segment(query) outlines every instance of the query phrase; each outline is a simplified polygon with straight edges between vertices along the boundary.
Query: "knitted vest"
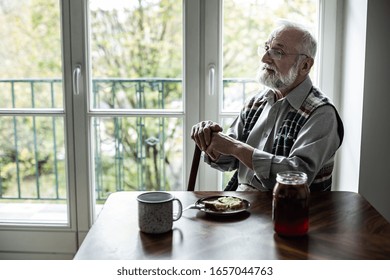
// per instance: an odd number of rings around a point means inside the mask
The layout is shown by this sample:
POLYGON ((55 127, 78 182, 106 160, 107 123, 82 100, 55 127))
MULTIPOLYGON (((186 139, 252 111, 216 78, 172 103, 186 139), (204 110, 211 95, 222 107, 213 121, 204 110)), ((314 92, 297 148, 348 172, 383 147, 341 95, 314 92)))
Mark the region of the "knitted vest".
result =
MULTIPOLYGON (((326 97, 314 87, 312 88, 302 105, 298 110, 291 108, 278 131, 273 144, 272 154, 282 156, 288 157, 292 147, 299 134, 300 130, 304 125, 312 113, 318 108, 325 105, 332 105, 327 97, 326 97)), ((246 141, 250 132, 257 120, 266 104, 266 99, 252 99, 246 107, 245 117, 246 116, 242 141, 246 141)), ((310 191, 325 191, 331 189, 332 175, 334 161, 330 160, 320 169, 310 187, 310 191)), ((238 185, 237 172, 236 172, 224 190, 236 190, 238 185)), ((335 110, 338 122, 338 131, 340 139, 340 145, 343 138, 343 128, 341 120, 336 110, 335 110)))

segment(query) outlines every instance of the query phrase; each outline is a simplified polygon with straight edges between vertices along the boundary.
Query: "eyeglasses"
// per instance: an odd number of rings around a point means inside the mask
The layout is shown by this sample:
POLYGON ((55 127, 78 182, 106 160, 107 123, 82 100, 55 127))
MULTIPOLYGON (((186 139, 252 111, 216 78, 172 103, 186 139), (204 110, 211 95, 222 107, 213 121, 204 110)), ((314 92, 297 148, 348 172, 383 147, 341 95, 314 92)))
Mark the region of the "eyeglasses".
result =
POLYGON ((302 55, 307 57, 308 59, 309 57, 309 56, 305 54, 301 53, 286 53, 283 51, 279 49, 268 48, 266 47, 261 47, 259 46, 257 51, 259 56, 262 56, 267 53, 270 57, 271 59, 276 60, 280 60, 284 57, 282 56, 291 55, 302 55))

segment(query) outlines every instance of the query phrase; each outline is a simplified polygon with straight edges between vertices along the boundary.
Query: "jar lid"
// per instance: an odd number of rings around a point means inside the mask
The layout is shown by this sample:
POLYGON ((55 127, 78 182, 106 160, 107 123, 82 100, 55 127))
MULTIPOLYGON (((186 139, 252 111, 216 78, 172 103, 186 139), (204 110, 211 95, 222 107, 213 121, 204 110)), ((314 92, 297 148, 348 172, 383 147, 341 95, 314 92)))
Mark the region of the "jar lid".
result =
POLYGON ((297 171, 284 171, 286 172, 281 172, 277 173, 277 177, 276 178, 277 182, 285 184, 296 185, 301 184, 305 184, 307 181, 307 177, 306 173, 297 171))

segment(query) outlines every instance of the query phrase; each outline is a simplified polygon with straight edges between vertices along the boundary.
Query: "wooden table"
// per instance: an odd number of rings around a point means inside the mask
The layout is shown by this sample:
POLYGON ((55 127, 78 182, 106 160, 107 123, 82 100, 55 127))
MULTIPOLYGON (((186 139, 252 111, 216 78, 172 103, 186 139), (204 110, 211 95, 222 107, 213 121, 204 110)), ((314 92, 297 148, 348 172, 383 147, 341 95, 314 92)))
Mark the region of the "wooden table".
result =
POLYGON ((248 211, 232 217, 216 217, 194 209, 185 211, 181 219, 175 223, 172 232, 160 235, 152 235, 141 233, 138 228, 137 205, 136 198, 141 192, 118 192, 109 196, 100 215, 85 239, 74 259, 182 259, 307 259, 390 259, 390 225, 360 194, 349 192, 333 192, 311 193, 310 226, 308 235, 302 238, 282 238, 275 234, 273 230, 271 205, 272 201, 271 193, 251 192, 172 192, 175 196, 181 200, 184 207, 193 203, 200 198, 213 195, 232 195, 241 197, 250 201, 251 205, 248 211))

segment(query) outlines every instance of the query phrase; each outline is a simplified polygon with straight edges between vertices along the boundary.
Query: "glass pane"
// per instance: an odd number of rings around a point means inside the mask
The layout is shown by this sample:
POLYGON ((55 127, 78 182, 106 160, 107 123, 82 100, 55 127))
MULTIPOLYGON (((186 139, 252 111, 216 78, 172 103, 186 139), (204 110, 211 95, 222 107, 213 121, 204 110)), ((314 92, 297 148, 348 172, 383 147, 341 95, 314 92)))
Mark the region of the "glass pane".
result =
POLYGON ((254 94, 261 86, 256 83, 255 79, 258 68, 260 64, 260 59, 257 54, 257 47, 264 44, 270 33, 275 27, 275 19, 286 19, 297 22, 306 26, 315 34, 317 34, 317 7, 318 0, 248 0, 244 1, 236 0, 224 0, 223 35, 223 73, 224 80, 223 103, 223 111, 239 111, 245 99, 254 94))
POLYGON ((47 222, 64 223, 68 221, 67 212, 67 185, 64 126, 64 114, 57 109, 64 109, 64 97, 62 89, 62 64, 60 18, 60 8, 58 0, 33 0, 29 1, 0 1, 0 36, 1 40, 0 55, 0 190, 0 222, 13 222, 42 223, 47 222), (19 115, 8 109, 30 109, 32 113, 19 115))
POLYGON ((125 190, 183 190, 183 107, 182 62, 183 44, 182 0, 146 0, 132 1, 110 0, 89 0, 90 18, 90 31, 92 74, 92 92, 90 96, 92 134, 94 183, 97 203, 102 203, 110 193, 125 190), (122 116, 135 111, 148 110, 148 117, 134 116, 122 116), (169 115, 173 110, 179 113, 178 117, 169 115), (101 117, 99 110, 105 110, 105 115, 101 117), (159 110, 158 115, 154 115, 151 110, 159 110))
POLYGON ((37 108, 41 109, 54 108, 58 109, 63 108, 62 81, 61 79, 53 78, 42 79, 34 78, 9 78, 9 79, 0 79, 0 91, 1 95, 0 104, 0 108, 8 108, 6 109, 15 108, 37 108))
POLYGON ((40 222, 45 221, 66 222, 67 218, 66 201, 66 170, 64 136, 64 122, 62 117, 12 116, 2 116, 0 122, 0 220, 6 221, 15 220, 27 222, 40 222))
POLYGON ((0 1, 0 36, 1 40, 0 57, 2 62, 0 65, 0 76, 2 80, 7 79, 11 82, 18 81, 14 86, 12 83, 2 84, 1 93, 0 107, 7 108, 41 108, 45 107, 50 108, 62 108, 63 102, 61 87, 62 68, 61 53, 60 10, 58 0, 36 1, 0 1), (55 100, 54 105, 50 102, 53 98, 55 100), (54 87, 53 91, 50 87, 54 87))
POLYGON ((181 80, 182 76, 182 34, 183 30, 182 17, 182 0, 144 0, 136 1, 90 0, 91 55, 92 61, 93 93, 91 97, 91 106, 96 109, 183 109, 183 100, 181 80))
POLYGON ((92 81, 93 85, 93 107, 99 109, 167 109, 178 110, 182 109, 182 82, 178 79, 160 79, 156 78, 152 79, 147 78, 133 79, 121 79, 107 78, 103 79, 99 78, 92 81))
POLYGON ((259 86, 257 82, 250 78, 246 79, 240 78, 224 78, 223 83, 223 112, 236 112, 242 108, 243 102, 256 92, 259 90, 259 86))
POLYGON ((183 174, 183 123, 181 118, 157 117, 101 117, 92 119, 93 142, 94 177, 97 201, 102 201, 111 193, 116 191, 131 190, 182 190, 183 174))

